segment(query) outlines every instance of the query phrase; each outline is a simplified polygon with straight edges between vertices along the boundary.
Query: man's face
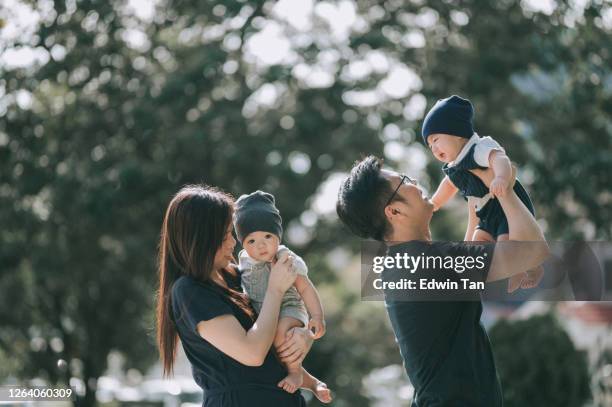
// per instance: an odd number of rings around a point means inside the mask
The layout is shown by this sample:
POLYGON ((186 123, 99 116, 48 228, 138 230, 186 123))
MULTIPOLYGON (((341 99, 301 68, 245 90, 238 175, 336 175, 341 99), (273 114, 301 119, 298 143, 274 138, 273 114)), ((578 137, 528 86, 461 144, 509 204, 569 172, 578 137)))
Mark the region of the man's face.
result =
POLYGON ((433 206, 426 195, 423 189, 417 184, 413 183, 407 178, 402 181, 403 175, 396 172, 382 169, 380 174, 388 180, 393 191, 397 188, 396 196, 402 198, 403 202, 399 201, 393 201, 390 205, 414 223, 428 225, 433 211, 433 206))

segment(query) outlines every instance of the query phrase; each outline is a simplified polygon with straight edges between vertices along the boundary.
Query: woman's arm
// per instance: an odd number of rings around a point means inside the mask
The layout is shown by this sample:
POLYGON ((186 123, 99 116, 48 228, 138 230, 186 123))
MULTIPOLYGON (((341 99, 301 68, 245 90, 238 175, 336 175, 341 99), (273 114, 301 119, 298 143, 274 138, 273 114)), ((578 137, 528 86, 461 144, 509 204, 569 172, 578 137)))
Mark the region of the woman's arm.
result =
POLYGON ((456 194, 458 190, 456 186, 452 182, 448 176, 445 177, 440 184, 431 199, 434 206, 434 211, 436 211, 443 206, 456 194))
POLYGON ((233 315, 224 315, 205 321, 200 321, 197 325, 197 330, 200 336, 227 355, 247 366, 261 366, 273 342, 276 330, 281 301, 286 290, 294 283, 296 274, 292 267, 293 257, 285 255, 278 260, 271 270, 268 286, 260 314, 251 328, 247 332, 233 315))
POLYGON ((311 319, 309 324, 309 328, 314 328, 315 330, 314 335, 317 340, 325 334, 325 324, 323 307, 320 298, 316 289, 307 276, 299 275, 296 279, 295 286, 303 300, 311 319))
POLYGON ((247 366, 260 366, 263 362, 268 351, 273 341, 277 323, 282 294, 268 291, 265 297, 260 315, 251 329, 247 332, 233 315, 223 315, 207 321, 198 322, 197 328, 199 335, 227 355, 247 366))

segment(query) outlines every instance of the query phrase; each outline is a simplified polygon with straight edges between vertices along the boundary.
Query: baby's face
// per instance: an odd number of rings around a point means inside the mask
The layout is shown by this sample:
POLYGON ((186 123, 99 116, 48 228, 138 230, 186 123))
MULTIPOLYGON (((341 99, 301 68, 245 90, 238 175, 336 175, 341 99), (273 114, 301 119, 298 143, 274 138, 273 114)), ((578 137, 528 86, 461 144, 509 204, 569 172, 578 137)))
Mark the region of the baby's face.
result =
POLYGON ((247 235, 243 242, 243 246, 250 257, 258 261, 271 262, 278 250, 279 244, 279 238, 274 234, 263 231, 256 231, 247 235))
POLYGON ((436 159, 442 162, 447 163, 454 161, 467 141, 465 138, 450 135, 441 133, 436 133, 430 135, 427 139, 430 148, 436 159))

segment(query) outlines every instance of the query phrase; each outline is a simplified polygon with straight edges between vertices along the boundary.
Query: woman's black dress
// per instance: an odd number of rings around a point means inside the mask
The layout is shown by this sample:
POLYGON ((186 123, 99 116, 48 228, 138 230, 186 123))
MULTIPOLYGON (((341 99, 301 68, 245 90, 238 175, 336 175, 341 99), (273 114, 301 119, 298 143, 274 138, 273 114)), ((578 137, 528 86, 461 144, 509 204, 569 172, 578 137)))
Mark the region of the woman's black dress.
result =
MULTIPOLYGON (((209 283, 204 283, 183 275, 172 286, 172 313, 184 351, 192 366, 192 370, 195 381, 204 391, 203 407, 250 407, 267 406, 305 407, 305 402, 299 390, 292 395, 277 387, 277 383, 287 375, 287 371, 274 355, 272 347, 268 352, 264 362, 259 368, 244 365, 225 354, 201 337, 197 332, 197 324, 224 314, 233 315, 247 331, 254 324, 243 311, 209 283)), ((234 280, 226 279, 229 285, 240 291, 239 276, 234 280)))

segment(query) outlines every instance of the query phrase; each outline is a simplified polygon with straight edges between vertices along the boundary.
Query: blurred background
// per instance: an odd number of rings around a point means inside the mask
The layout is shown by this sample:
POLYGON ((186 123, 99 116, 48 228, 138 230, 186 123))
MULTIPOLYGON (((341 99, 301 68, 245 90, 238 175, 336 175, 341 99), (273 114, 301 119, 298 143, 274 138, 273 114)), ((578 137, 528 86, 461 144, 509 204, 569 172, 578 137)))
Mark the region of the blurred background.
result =
MULTIPOLYGON (((608 0, 319 1, 3 0, 0 6, 0 384, 72 385, 78 394, 77 405, 200 405, 202 396, 183 357, 178 363, 175 379, 162 381, 154 340, 155 260, 163 212, 172 195, 184 184, 205 181, 237 196, 261 188, 274 194, 284 220, 286 243, 305 259, 326 308, 328 334, 314 345, 304 365, 333 388, 336 406, 408 406, 412 393, 382 303, 360 301, 359 241, 342 227, 334 211, 338 184, 356 159, 371 153, 383 157, 389 166, 419 179, 431 194, 442 177, 440 166, 420 141, 420 124, 425 112, 438 99, 455 93, 471 99, 476 109, 475 126, 480 135, 492 135, 506 148, 534 202, 539 222, 550 240, 609 240, 612 234, 612 2, 608 0)), ((607 303, 531 303, 487 306, 483 320, 489 329, 508 406, 612 406, 612 310, 607 303)), ((462 239, 467 219, 464 200, 457 198, 433 218, 433 239, 462 239)), ((609 274, 612 255, 608 250, 601 262, 609 274)))

